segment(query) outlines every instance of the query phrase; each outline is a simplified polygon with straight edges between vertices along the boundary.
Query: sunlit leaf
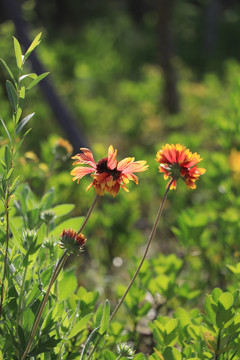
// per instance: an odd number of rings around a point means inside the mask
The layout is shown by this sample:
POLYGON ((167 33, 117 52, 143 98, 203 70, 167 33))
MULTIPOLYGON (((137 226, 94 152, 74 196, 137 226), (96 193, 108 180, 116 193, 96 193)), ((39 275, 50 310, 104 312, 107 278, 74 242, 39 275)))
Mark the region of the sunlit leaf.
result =
POLYGON ((16 130, 16 134, 18 134, 24 127, 35 114, 36 113, 32 113, 28 115, 22 120, 21 121, 17 126, 16 130))
POLYGON ((21 70, 23 63, 22 58, 22 54, 21 47, 18 41, 15 37, 13 37, 14 43, 14 48, 16 60, 17 66, 19 70, 21 70))

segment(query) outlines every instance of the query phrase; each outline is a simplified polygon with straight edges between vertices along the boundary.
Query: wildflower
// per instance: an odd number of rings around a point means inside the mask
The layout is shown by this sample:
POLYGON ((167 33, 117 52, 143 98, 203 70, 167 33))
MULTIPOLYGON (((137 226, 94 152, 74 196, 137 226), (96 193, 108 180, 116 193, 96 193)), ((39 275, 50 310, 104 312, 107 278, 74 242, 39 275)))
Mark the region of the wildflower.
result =
POLYGON ((66 140, 62 138, 59 138, 56 142, 55 144, 54 151, 59 159, 66 160, 70 157, 73 151, 73 148, 71 144, 66 140))
POLYGON ((188 188, 195 189, 196 187, 195 181, 199 179, 200 175, 204 174, 206 170, 203 168, 198 168, 198 163, 202 160, 198 154, 190 152, 186 147, 179 144, 173 145, 166 144, 162 149, 158 151, 156 157, 156 161, 160 163, 159 170, 160 172, 164 173, 164 178, 167 179, 170 177, 170 179, 174 179, 171 185, 170 189, 176 189, 177 184, 177 180, 180 178, 185 181, 188 188))
POLYGON ((88 174, 92 174, 93 182, 88 186, 87 191, 93 186, 95 190, 98 195, 104 195, 105 191, 109 193, 115 197, 118 192, 119 192, 120 186, 127 192, 129 191, 126 186, 129 180, 133 180, 138 185, 138 177, 133 173, 137 172, 141 172, 147 170, 148 166, 145 161, 137 161, 135 162, 133 157, 129 157, 124 159, 119 162, 116 160, 117 150, 114 150, 113 146, 111 145, 108 150, 108 157, 104 158, 100 160, 96 163, 90 150, 86 148, 81 148, 82 153, 78 154, 72 158, 78 160, 73 163, 73 165, 79 165, 86 164, 90 167, 77 167, 72 170, 70 174, 74 176, 73 181, 77 180, 78 182, 84 176, 88 174))
POLYGON ((70 229, 64 230, 66 229, 64 229, 60 236, 60 240, 59 245, 62 249, 68 250, 69 253, 74 253, 77 255, 79 255, 83 250, 83 245, 85 244, 86 240, 85 236, 82 233, 78 234, 74 230, 70 229))
POLYGON ((24 156, 26 160, 32 161, 36 163, 39 160, 36 154, 32 151, 29 151, 25 153, 24 156))
POLYGON ((232 149, 229 158, 229 165, 231 170, 233 174, 234 180, 237 180, 235 181, 240 182, 240 165, 239 167, 240 161, 240 152, 235 149, 232 149))

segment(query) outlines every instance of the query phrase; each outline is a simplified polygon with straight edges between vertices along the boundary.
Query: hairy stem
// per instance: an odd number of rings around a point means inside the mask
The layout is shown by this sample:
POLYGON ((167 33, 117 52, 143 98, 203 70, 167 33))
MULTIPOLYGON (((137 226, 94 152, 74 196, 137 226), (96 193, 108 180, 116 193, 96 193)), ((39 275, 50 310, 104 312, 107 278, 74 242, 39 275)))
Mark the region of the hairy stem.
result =
POLYGON ((81 226, 77 234, 81 233, 81 232, 85 226, 88 221, 89 218, 96 203, 99 196, 98 194, 97 194, 94 199, 92 204, 88 211, 88 212, 84 220, 84 221, 81 226))
POLYGON ((150 245, 155 234, 158 223, 161 216, 164 205, 171 185, 174 179, 172 179, 169 183, 166 190, 162 200, 160 204, 159 208, 153 227, 149 236, 147 244, 142 258, 138 267, 129 284, 125 292, 114 310, 110 318, 109 322, 111 322, 122 304, 124 300, 135 280, 140 270, 147 255, 150 245))

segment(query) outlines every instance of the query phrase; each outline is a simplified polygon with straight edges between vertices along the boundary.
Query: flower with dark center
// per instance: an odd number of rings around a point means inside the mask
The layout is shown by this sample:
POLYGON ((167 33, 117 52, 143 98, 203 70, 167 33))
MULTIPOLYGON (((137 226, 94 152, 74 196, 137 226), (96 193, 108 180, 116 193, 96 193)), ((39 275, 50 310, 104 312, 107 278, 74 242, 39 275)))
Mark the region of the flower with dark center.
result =
POLYGON ((198 168, 198 163, 203 159, 196 153, 193 154, 189 149, 186 149, 186 147, 179 144, 173 145, 166 144, 162 149, 158 151, 156 157, 156 161, 160 164, 159 169, 160 172, 164 173, 164 178, 167 179, 170 177, 170 182, 172 178, 173 180, 170 189, 176 189, 178 179, 182 179, 186 184, 188 188, 195 189, 196 187, 195 183, 199 178, 203 174, 207 171, 203 168, 198 168))
POLYGON ((71 175, 73 175, 73 181, 75 180, 79 181, 82 177, 88 174, 92 175, 93 179, 92 183, 88 186, 87 191, 93 186, 98 195, 104 195, 105 191, 109 193, 115 197, 121 187, 128 192, 126 185, 131 179, 138 185, 138 177, 133 173, 145 171, 149 168, 145 161, 134 161, 135 159, 131 157, 123 159, 119 162, 116 160, 117 152, 111 144, 108 150, 108 157, 101 159, 96 163, 90 150, 86 148, 81 148, 82 153, 78 154, 72 158, 76 160, 72 165, 89 165, 86 167, 78 166, 71 171, 71 175))

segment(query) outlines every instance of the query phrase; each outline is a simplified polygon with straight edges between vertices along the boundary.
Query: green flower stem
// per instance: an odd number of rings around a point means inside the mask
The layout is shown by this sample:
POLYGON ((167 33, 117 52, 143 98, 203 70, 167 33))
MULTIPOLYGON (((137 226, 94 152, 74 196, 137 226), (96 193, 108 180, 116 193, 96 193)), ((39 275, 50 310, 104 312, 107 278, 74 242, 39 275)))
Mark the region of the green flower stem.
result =
MULTIPOLYGON (((49 296, 52 286, 57 278, 65 263, 69 255, 68 251, 66 250, 58 262, 52 275, 49 285, 42 302, 36 318, 35 319, 31 332, 29 341, 21 360, 25 360, 31 348, 37 328, 38 326, 43 312, 49 296)), ((94 200, 90 208, 89 209, 84 221, 80 228, 78 232, 78 234, 82 231, 86 224, 90 216, 98 198, 98 194, 94 200)))
POLYGON ((117 305, 112 314, 110 318, 109 323, 111 322, 122 304, 124 300, 135 280, 138 274, 147 255, 150 245, 155 234, 158 223, 161 216, 162 212, 167 196, 168 193, 174 179, 172 179, 169 183, 166 190, 162 200, 160 204, 158 212, 152 229, 146 246, 145 251, 142 258, 140 263, 137 269, 128 286, 124 294, 117 305))
MULTIPOLYGON (((152 229, 147 243, 146 248, 141 261, 137 269, 128 286, 124 294, 117 305, 109 319, 109 324, 110 324, 126 297, 138 274, 147 255, 150 245, 155 234, 158 223, 161 216, 164 205, 170 188, 174 180, 174 178, 172 178, 168 185, 162 200, 160 204, 158 212, 152 229)), ((95 345, 88 358, 90 360, 97 347, 97 346, 105 334, 104 332, 98 339, 95 345)))

